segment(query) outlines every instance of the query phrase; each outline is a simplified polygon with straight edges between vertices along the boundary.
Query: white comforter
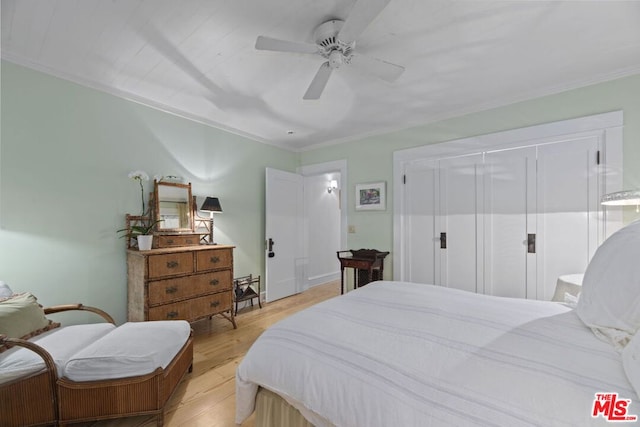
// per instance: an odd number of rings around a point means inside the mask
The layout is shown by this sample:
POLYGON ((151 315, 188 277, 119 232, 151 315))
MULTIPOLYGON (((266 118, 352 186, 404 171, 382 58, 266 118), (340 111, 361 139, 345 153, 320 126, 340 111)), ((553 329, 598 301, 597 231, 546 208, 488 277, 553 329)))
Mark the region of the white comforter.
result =
POLYGON ((486 296, 429 285, 394 282, 375 282, 364 287, 309 308, 274 325, 257 340, 237 369, 236 422, 240 423, 252 413, 258 385, 280 394, 316 425, 357 426, 572 426, 607 425, 603 416, 592 417, 595 392, 618 393, 620 398, 632 399, 628 414, 640 415, 638 398, 623 372, 620 355, 608 344, 597 339, 571 309, 558 303, 486 296))

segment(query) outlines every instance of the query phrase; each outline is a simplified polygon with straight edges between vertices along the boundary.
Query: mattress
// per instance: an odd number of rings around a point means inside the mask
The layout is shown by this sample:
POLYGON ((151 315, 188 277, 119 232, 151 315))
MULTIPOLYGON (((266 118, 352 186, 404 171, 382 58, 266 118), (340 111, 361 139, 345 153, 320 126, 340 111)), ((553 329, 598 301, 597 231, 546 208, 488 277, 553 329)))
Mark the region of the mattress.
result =
POLYGON ((240 423, 253 412, 256 392, 260 386, 277 393, 315 425, 358 426, 518 426, 522 425, 567 426, 608 425, 607 419, 600 414, 592 416, 596 393, 616 393, 620 398, 631 399, 627 414, 639 414, 638 397, 625 375, 619 353, 610 345, 600 340, 580 321, 574 310, 560 303, 487 296, 435 286, 400 282, 376 282, 306 309, 269 328, 253 345, 236 371, 236 422, 240 423))

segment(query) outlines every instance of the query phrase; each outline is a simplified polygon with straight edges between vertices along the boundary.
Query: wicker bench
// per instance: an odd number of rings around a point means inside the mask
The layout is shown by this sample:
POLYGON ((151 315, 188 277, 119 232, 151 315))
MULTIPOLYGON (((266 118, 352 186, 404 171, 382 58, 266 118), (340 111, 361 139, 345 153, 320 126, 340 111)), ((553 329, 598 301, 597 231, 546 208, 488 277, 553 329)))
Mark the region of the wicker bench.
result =
POLYGON ((128 323, 116 327, 112 318, 101 310, 79 304, 73 304, 42 309, 45 315, 72 310, 83 310, 99 314, 107 322, 67 326, 53 329, 28 339, 13 338, 0 334, 0 347, 9 348, 0 354, 0 426, 15 426, 52 424, 56 425, 141 415, 154 415, 159 426, 163 425, 165 404, 187 372, 191 371, 193 359, 193 341, 189 324, 183 321, 171 321, 128 323))

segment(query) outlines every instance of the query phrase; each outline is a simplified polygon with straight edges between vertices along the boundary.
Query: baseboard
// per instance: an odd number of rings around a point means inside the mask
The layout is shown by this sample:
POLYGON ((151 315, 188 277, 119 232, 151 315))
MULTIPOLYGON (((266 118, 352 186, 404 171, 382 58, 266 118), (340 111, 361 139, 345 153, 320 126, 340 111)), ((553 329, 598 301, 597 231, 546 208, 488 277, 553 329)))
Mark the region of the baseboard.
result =
POLYGON ((329 273, 321 275, 310 277, 307 280, 307 284, 306 289, 319 285, 338 280, 340 279, 340 271, 329 273))

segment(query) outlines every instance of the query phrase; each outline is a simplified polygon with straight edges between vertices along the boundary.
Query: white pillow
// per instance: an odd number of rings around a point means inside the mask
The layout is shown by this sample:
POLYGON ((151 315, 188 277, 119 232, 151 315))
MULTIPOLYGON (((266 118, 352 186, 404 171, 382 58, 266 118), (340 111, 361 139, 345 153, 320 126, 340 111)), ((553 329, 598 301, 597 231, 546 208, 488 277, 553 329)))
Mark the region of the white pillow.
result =
POLYGON ((582 290, 577 307, 577 313, 584 323, 591 328, 598 337, 613 344, 620 352, 640 327, 640 221, 635 221, 610 236, 597 250, 587 268, 582 285, 582 290))
POLYGON ((640 396, 640 334, 636 334, 629 342, 622 352, 622 361, 625 373, 629 381, 635 390, 637 395, 640 396))
POLYGON ((4 281, 0 281, 0 298, 7 298, 12 296, 13 292, 8 285, 4 281))

